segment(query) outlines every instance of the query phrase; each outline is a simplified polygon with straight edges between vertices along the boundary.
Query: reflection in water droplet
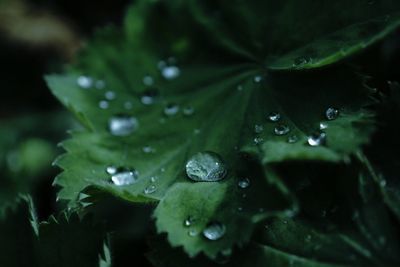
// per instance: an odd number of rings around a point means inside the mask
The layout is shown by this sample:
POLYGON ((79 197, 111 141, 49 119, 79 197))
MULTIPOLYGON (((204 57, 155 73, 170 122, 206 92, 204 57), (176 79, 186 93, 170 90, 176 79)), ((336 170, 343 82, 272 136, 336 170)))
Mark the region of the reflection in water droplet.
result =
POLYGON ((137 129, 139 125, 138 120, 134 117, 127 115, 117 115, 110 118, 109 123, 109 130, 112 135, 119 136, 125 136, 129 135, 137 129))
POLYGON ((92 87, 93 85, 93 80, 92 78, 88 76, 82 76, 84 75, 77 77, 77 83, 80 88, 84 89, 88 89, 92 87))
POLYGON ((221 239, 224 235, 226 231, 226 226, 218 222, 211 222, 213 223, 209 223, 205 229, 203 231, 203 236, 209 240, 214 241, 221 239))
POLYGON ((297 135, 292 135, 290 136, 289 136, 287 141, 289 142, 287 143, 294 143, 298 142, 299 139, 298 139, 297 135))
POLYGON ((325 115, 326 119, 331 120, 335 120, 339 115, 339 110, 335 108, 331 107, 329 108, 325 111, 325 115))
POLYGON ((174 104, 168 104, 164 109, 164 114, 168 116, 172 116, 177 114, 179 112, 179 108, 180 109, 178 105, 174 104))
POLYGON ((143 84, 147 86, 152 86, 154 84, 154 80, 152 76, 148 75, 147 75, 143 77, 143 84))
POLYGON ((262 133, 264 129, 262 125, 255 125, 254 129, 255 133, 260 134, 258 133, 262 133))
POLYGON ((239 180, 238 185, 240 188, 244 189, 249 187, 250 185, 250 180, 247 178, 243 178, 239 180))
POLYGON ((222 179, 226 176, 227 170, 225 165, 221 157, 217 154, 213 152, 199 152, 191 157, 186 164, 186 173, 189 178, 195 181, 201 182, 203 181, 210 182, 214 181, 218 181, 222 179))
POLYGON ((168 80, 172 80, 178 78, 180 74, 180 69, 176 66, 165 66, 161 71, 162 76, 166 79, 168 80))
POLYGON ((194 109, 192 106, 188 106, 184 108, 183 111, 182 111, 185 116, 189 116, 193 115, 195 110, 194 109))
POLYGON ((157 188, 156 185, 153 184, 148 186, 144 189, 144 193, 147 194, 151 194, 155 192, 156 192, 157 188))
POLYGON ((145 105, 150 105, 154 104, 158 95, 158 91, 154 89, 148 89, 150 90, 146 90, 141 97, 141 103, 145 105))
POLYGON ((307 141, 310 146, 320 146, 325 144, 326 142, 326 133, 322 132, 318 132, 313 134, 308 137, 307 141))
POLYGON ((109 102, 105 100, 103 100, 99 102, 99 107, 102 109, 108 109, 109 107, 109 102))
POLYGON ((111 91, 107 91, 105 94, 105 98, 108 100, 113 100, 117 97, 116 96, 115 92, 111 91))
POLYGON ((274 128, 274 133, 279 136, 285 135, 289 133, 290 132, 290 128, 286 125, 282 124, 279 125, 274 128))
POLYGON ((118 168, 114 174, 112 174, 111 179, 114 184, 118 186, 123 186, 130 185, 136 182, 138 178, 138 173, 136 170, 132 169, 118 168))
POLYGON ((271 112, 268 116, 268 120, 272 122, 278 122, 281 118, 281 117, 280 113, 275 112, 271 112))

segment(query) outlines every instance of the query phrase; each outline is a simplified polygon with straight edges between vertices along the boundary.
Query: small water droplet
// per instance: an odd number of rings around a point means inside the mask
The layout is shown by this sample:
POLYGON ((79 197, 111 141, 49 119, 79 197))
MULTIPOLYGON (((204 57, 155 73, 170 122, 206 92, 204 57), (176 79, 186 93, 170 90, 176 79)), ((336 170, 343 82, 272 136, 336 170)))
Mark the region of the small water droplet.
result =
POLYGON ((268 120, 272 122, 278 122, 281 118, 281 117, 280 113, 275 112, 271 112, 268 116, 268 120))
POLYGON ((326 133, 322 132, 316 132, 308 137, 307 141, 310 146, 320 146, 325 144, 326 142, 326 133))
POLYGON ((146 153, 154 153, 155 151, 155 149, 153 147, 149 146, 144 146, 142 149, 143 152, 146 153))
POLYGON ((116 97, 116 93, 112 91, 107 91, 105 94, 105 98, 108 100, 114 100, 116 97))
POLYGON ((141 103, 145 105, 150 105, 154 104, 158 95, 158 91, 154 89, 149 89, 144 92, 141 97, 141 103))
POLYGON ((128 110, 131 110, 133 108, 133 104, 129 101, 126 101, 124 104, 124 108, 128 110))
POLYGON ((307 242, 310 242, 312 238, 311 235, 307 235, 305 238, 306 243, 307 242))
POLYGON ((160 70, 164 69, 167 65, 167 63, 163 60, 162 60, 158 62, 157 65, 158 69, 160 70))
POLYGON ((102 109, 108 109, 109 107, 109 102, 105 100, 101 100, 99 103, 99 107, 102 109))
POLYGON ((243 189, 248 188, 250 185, 250 180, 247 178, 243 178, 238 181, 238 186, 243 189))
POLYGON ((301 66, 309 63, 312 62, 312 58, 303 56, 301 56, 296 58, 295 57, 293 64, 293 66, 301 66))
POLYGON ((253 140, 256 145, 258 145, 262 143, 263 143, 264 139, 260 137, 255 137, 253 140))
POLYGON ((147 75, 143 77, 143 84, 147 86, 152 86, 154 84, 154 80, 152 76, 148 75, 147 75))
POLYGON ((190 229, 188 233, 189 236, 194 237, 198 235, 199 234, 197 230, 193 229, 190 229))
POLYGON ((177 66, 167 66, 161 69, 161 73, 164 78, 168 80, 172 80, 177 78, 178 77, 179 77, 181 71, 180 70, 177 66))
POLYGON ((255 133, 259 134, 263 132, 264 129, 262 125, 255 125, 254 129, 255 133))
POLYGON ((80 88, 85 89, 90 89, 93 85, 93 79, 91 77, 82 75, 77 78, 77 83, 80 88))
POLYGON ((105 88, 106 86, 106 84, 104 80, 97 80, 95 83, 95 88, 100 90, 105 88))
POLYGON ((110 131, 112 135, 119 136, 125 136, 129 135, 135 131, 138 127, 139 124, 137 119, 134 117, 127 115, 117 115, 110 118, 109 123, 109 131, 110 131))
POLYGON ((339 115, 339 110, 335 108, 331 107, 329 108, 325 111, 325 115, 326 119, 331 120, 335 120, 339 115))
POLYGON ((243 211, 243 207, 238 207, 237 210, 238 212, 242 212, 243 211))
POLYGON ((185 116, 190 116, 194 114, 195 110, 192 106, 188 106, 184 108, 183 111, 182 111, 185 116))
POLYGON ((227 170, 225 165, 221 157, 217 154, 213 152, 199 152, 191 157, 186 164, 186 173, 189 178, 193 180, 198 182, 205 181, 209 182, 222 180, 226 176, 227 170))
POLYGON ((152 176, 150 179, 150 180, 152 183, 156 183, 159 179, 159 177, 157 176, 152 176))
POLYGON ((210 222, 203 231, 203 236, 209 240, 215 241, 221 239, 224 235, 226 231, 226 226, 218 222, 210 222))
POLYGON ((292 143, 290 144, 298 142, 299 138, 298 139, 297 135, 293 135, 289 136, 287 141, 289 142, 287 143, 292 143))
POLYGON ((382 179, 379 183, 379 184, 381 187, 385 187, 387 183, 386 180, 382 179))
POLYGON ((115 174, 116 172, 117 174, 117 167, 113 166, 109 166, 106 168, 106 172, 111 175, 115 174))
POLYGON ((262 213, 266 210, 264 208, 260 208, 257 210, 261 213, 262 213))
POLYGON ((168 104, 164 109, 164 114, 168 116, 172 116, 176 115, 179 111, 180 108, 179 107, 177 104, 168 104))
POLYGON ((260 83, 263 79, 264 78, 260 75, 258 75, 254 77, 253 80, 255 83, 260 83))
POLYGON ((130 185, 136 182, 138 178, 138 172, 134 169, 118 168, 114 174, 112 174, 111 179, 114 184, 118 186, 123 186, 130 185))
POLYGON ((200 134, 201 132, 201 130, 199 129, 194 129, 193 133, 196 135, 200 134))
POLYGON ((156 185, 153 184, 148 186, 144 189, 144 193, 147 194, 151 194, 155 192, 156 192, 157 188, 156 185))
POLYGON ((238 85, 237 87, 237 91, 242 91, 243 90, 243 86, 242 85, 238 85))
POLYGON ((185 218, 184 225, 185 227, 189 227, 193 225, 194 221, 195 221, 193 217, 189 216, 189 218, 188 216, 186 220, 185 218))
POLYGON ((274 133, 279 136, 285 135, 289 133, 290 132, 290 128, 286 125, 282 124, 279 125, 274 128, 274 133))
POLYGON ((328 128, 328 124, 325 122, 320 122, 319 127, 320 130, 324 130, 328 128))

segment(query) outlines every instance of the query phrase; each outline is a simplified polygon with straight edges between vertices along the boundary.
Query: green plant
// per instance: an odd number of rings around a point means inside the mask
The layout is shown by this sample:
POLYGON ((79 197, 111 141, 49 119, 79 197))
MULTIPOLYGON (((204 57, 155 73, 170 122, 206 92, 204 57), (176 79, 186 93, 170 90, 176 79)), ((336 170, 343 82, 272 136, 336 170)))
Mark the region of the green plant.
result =
POLYGON ((400 25, 400 3, 396 1, 293 1, 198 1, 192 0, 154 1, 138 0, 129 8, 122 30, 111 26, 98 31, 80 55, 78 62, 67 67, 66 73, 45 76, 54 95, 79 119, 85 129, 72 132, 72 138, 62 143, 66 153, 57 159, 56 164, 64 170, 54 181, 60 188, 58 198, 66 201, 70 214, 88 214, 109 194, 128 202, 155 205, 153 216, 158 235, 150 239, 152 250, 148 257, 154 266, 212 266, 224 263, 230 266, 397 266, 400 262, 399 211, 398 158, 390 147, 397 144, 398 128, 394 119, 399 113, 399 83, 393 80, 385 90, 372 86, 373 81, 388 78, 374 71, 367 59, 373 62, 373 51, 387 38, 392 38, 400 25))

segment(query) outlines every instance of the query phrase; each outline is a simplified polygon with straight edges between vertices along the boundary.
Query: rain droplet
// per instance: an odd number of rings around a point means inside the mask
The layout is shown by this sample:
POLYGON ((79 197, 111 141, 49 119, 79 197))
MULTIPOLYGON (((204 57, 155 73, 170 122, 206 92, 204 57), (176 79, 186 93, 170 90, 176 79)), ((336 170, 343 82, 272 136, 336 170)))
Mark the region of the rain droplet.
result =
POLYGON ((258 145, 262 143, 264 141, 263 138, 259 137, 255 137, 254 140, 253 140, 256 145, 258 145))
POLYGON ((180 74, 180 69, 176 66, 165 66, 161 71, 162 76, 166 79, 168 80, 172 80, 178 78, 180 74))
POLYGON ((117 174, 117 167, 113 166, 109 166, 106 168, 106 172, 111 175, 115 174, 116 172, 117 174))
POLYGON ((155 149, 153 147, 149 146, 144 146, 142 149, 143 152, 146 153, 151 153, 155 152, 155 149))
POLYGON ((243 178, 239 180, 238 185, 240 188, 244 189, 249 187, 250 185, 250 180, 247 178, 243 178))
POLYGON ((188 106, 184 108, 183 111, 182 111, 185 116, 189 116, 193 115, 195 110, 194 109, 192 106, 188 106))
POLYGON ((109 102, 105 100, 101 100, 99 103, 99 107, 102 109, 108 109, 109 107, 109 102))
POLYGON ((148 75, 147 75, 143 77, 143 84, 147 86, 152 86, 154 84, 154 80, 152 76, 148 75))
POLYGON ((282 124, 279 125, 274 128, 274 133, 279 136, 285 135, 289 133, 290 132, 290 128, 286 125, 282 124))
POLYGON ((117 115, 110 118, 109 123, 109 131, 110 131, 112 135, 119 136, 125 136, 129 135, 137 129, 139 124, 137 119, 134 117, 127 115, 117 115))
POLYGON ((146 90, 141 97, 141 103, 145 105, 150 105, 154 104, 158 95, 158 91, 154 89, 148 89, 150 90, 146 90))
POLYGON ((193 217, 189 216, 186 220, 185 218, 184 225, 186 227, 192 226, 192 225, 194 222, 195 221, 193 217))
POLYGON ((242 85, 238 85, 237 88, 238 91, 242 91, 243 90, 243 86, 242 85))
POLYGON ((254 129, 255 133, 259 134, 263 132, 264 129, 262 125, 255 125, 254 129))
POLYGON ((164 109, 164 114, 168 116, 172 116, 177 114, 179 111, 179 106, 176 104, 168 104, 164 109))
POLYGON ((91 77, 87 76, 79 76, 77 79, 77 83, 80 88, 84 89, 88 89, 92 87, 93 85, 93 79, 91 77))
POLYGON ((157 189, 156 185, 153 184, 148 186, 144 189, 144 193, 146 194, 150 194, 154 193, 157 189))
POLYGON ((326 133, 322 132, 318 132, 313 134, 308 137, 307 141, 310 146, 320 146, 325 144, 326 142, 326 133))
POLYGON ((221 157, 217 154, 213 152, 199 152, 191 157, 186 164, 186 173, 189 178, 195 181, 203 182, 209 182, 222 180, 226 176, 227 170, 225 165, 221 157))
POLYGON ((263 79, 264 78, 260 75, 258 75, 254 77, 253 80, 255 83, 260 83, 263 79))
POLYGON ((199 234, 197 230, 193 229, 190 229, 188 233, 189 236, 194 237, 198 235, 199 234))
POLYGON ((116 96, 115 92, 111 91, 107 91, 105 94, 105 98, 108 100, 113 100, 117 97, 116 96))
POLYGON ((328 124, 324 122, 320 122, 319 127, 320 130, 324 130, 328 128, 328 124))
POLYGON ((95 88, 100 90, 105 88, 106 86, 106 84, 104 80, 97 80, 95 83, 95 88))
POLYGON ((209 240, 215 241, 221 239, 224 235, 226 231, 226 226, 218 222, 211 222, 213 223, 209 223, 203 231, 203 236, 209 240))
POLYGON ((281 117, 280 113, 275 112, 271 112, 268 116, 268 120, 272 122, 278 122, 281 118, 281 117))
POLYGON ((298 139, 297 135, 293 135, 289 136, 287 141, 289 142, 287 143, 292 143, 290 144, 298 142, 299 139, 298 139))
POLYGON ((312 62, 312 58, 303 56, 299 56, 301 57, 298 57, 294 59, 294 64, 292 65, 296 66, 299 66, 307 64, 311 62, 312 62))
POLYGON ((339 110, 335 108, 331 107, 329 108, 325 111, 325 115, 326 119, 331 120, 335 120, 339 115, 339 110))
POLYGON ((114 174, 112 174, 111 179, 114 184, 118 186, 123 186, 130 185, 136 182, 138 178, 138 173, 136 170, 132 169, 118 168, 114 174))

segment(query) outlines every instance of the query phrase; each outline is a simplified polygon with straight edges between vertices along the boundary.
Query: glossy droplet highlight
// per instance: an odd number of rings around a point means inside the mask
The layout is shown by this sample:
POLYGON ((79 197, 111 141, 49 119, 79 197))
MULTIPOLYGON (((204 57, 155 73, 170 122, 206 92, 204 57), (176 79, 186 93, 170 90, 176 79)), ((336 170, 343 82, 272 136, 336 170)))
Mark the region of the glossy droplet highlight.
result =
POLYGON ((238 185, 240 188, 245 189, 249 187, 250 185, 250 180, 247 178, 243 178, 239 180, 238 185))
POLYGON ((106 96, 104 97, 108 100, 114 100, 116 97, 116 93, 112 91, 107 91, 104 96, 106 96))
POLYGON ((326 119, 331 120, 335 120, 339 115, 339 110, 335 108, 331 107, 329 108, 325 111, 325 115, 326 119))
POLYGON ((191 157, 186 164, 186 173, 188 177, 194 181, 201 182, 210 182, 222 180, 226 176, 227 170, 225 165, 221 157, 217 154, 213 152, 199 152, 191 157))
POLYGON ((152 86, 154 84, 154 80, 152 76, 148 75, 147 75, 143 77, 143 84, 147 86, 152 86))
POLYGON ((151 194, 155 192, 156 192, 157 188, 156 185, 153 184, 148 186, 144 189, 144 193, 147 194, 151 194))
POLYGON ((139 124, 137 119, 134 117, 127 115, 117 115, 112 117, 109 121, 109 130, 112 135, 119 136, 125 136, 129 135, 135 131, 138 127, 139 124))
POLYGON ((93 79, 91 77, 82 75, 77 78, 77 83, 80 88, 85 89, 90 89, 93 85, 93 79))
POLYGON ((193 225, 194 221, 195 221, 193 217, 189 216, 189 218, 188 216, 186 220, 185 218, 184 225, 185 227, 189 227, 193 225))
POLYGON ((146 105, 150 105, 154 104, 158 95, 158 91, 154 89, 150 89, 152 90, 147 90, 142 94, 141 99, 140 98, 142 104, 146 105))
POLYGON ((109 166, 106 168, 106 172, 111 175, 116 174, 117 172, 117 167, 113 166, 109 166))
POLYGON ((263 143, 264 139, 260 137, 256 137, 253 139, 254 143, 254 144, 258 145, 263 143))
POLYGON ((211 222, 213 223, 209 223, 203 231, 203 236, 207 239, 213 241, 219 240, 220 239, 225 235, 226 229, 225 225, 221 224, 223 223, 215 222, 211 222))
POLYGON ((263 79, 264 78, 260 75, 258 75, 254 77, 253 80, 255 83, 260 83, 263 79))
POLYGON ((103 100, 99 102, 99 107, 102 109, 108 109, 109 107, 109 102, 105 100, 103 100))
POLYGON ((168 116, 172 116, 176 115, 179 111, 179 106, 176 104, 168 104, 164 109, 164 114, 168 116))
POLYGON ((282 124, 277 126, 274 128, 274 133, 279 136, 285 135, 289 133, 290 132, 290 128, 286 125, 282 124))
POLYGON ((326 142, 326 133, 322 132, 318 132, 313 134, 308 137, 307 141, 310 146, 320 146, 325 144, 326 142))
POLYGON ((268 116, 268 120, 272 122, 278 122, 281 118, 281 117, 280 113, 275 112, 271 112, 268 116))
MULTIPOLYGON (((112 174, 111 179, 114 184, 118 186, 123 186, 130 185, 136 182, 138 178, 138 173, 136 170, 132 169, 128 170, 130 169, 118 168, 115 173, 112 174)), ((107 172, 109 171, 107 167, 107 172)))
POLYGON ((177 78, 178 77, 179 77, 181 71, 180 70, 177 66, 167 66, 163 68, 162 67, 161 72, 162 76, 167 80, 172 80, 177 78))

